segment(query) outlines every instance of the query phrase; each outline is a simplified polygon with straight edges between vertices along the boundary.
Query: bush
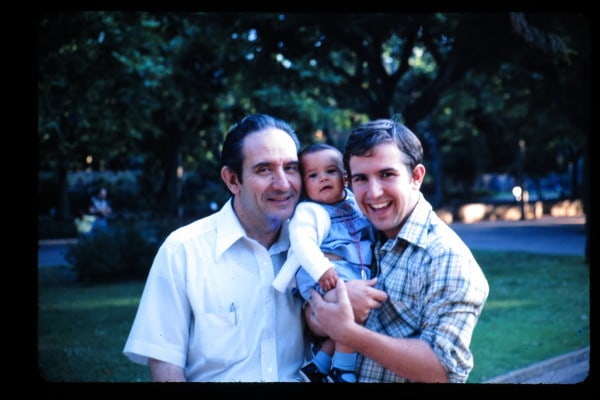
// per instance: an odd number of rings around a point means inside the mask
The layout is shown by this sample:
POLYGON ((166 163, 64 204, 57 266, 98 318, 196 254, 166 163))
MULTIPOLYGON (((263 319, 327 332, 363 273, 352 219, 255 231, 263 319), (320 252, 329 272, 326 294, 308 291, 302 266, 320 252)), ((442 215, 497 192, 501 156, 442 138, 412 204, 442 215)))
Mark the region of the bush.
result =
POLYGON ((72 238, 77 236, 77 230, 73 219, 61 220, 48 216, 38 216, 38 239, 72 238))
POLYGON ((124 222, 112 224, 109 229, 92 231, 89 235, 80 236, 78 243, 70 247, 65 254, 66 259, 72 265, 77 277, 77 281, 83 283, 104 283, 135 279, 142 279, 146 277, 157 248, 157 242, 156 237, 149 238, 138 223, 124 222))

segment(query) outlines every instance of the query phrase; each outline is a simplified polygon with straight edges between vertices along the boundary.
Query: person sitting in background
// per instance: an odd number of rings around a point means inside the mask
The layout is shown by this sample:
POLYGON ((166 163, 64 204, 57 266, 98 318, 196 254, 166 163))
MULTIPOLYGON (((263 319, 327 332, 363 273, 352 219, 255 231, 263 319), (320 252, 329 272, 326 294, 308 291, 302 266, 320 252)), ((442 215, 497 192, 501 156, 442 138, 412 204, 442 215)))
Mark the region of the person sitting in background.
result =
POLYGON ((107 196, 107 190, 105 187, 101 187, 96 194, 91 197, 91 204, 89 208, 89 214, 95 217, 93 224, 93 230, 100 229, 108 229, 108 224, 107 220, 112 214, 112 209, 109 203, 107 196))

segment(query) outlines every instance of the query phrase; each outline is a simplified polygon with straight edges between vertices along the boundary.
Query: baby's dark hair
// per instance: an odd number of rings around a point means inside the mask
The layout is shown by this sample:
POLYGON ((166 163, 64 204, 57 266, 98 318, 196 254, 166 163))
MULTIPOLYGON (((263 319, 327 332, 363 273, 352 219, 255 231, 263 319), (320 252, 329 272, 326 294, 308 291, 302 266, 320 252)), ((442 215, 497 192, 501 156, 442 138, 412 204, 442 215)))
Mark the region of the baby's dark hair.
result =
POLYGON ((321 151, 328 150, 332 150, 339 155, 339 159, 337 165, 341 173, 344 174, 345 172, 343 161, 343 154, 339 149, 334 146, 324 143, 314 143, 307 146, 299 152, 300 170, 302 176, 304 172, 303 170, 302 159, 304 155, 315 153, 321 151))

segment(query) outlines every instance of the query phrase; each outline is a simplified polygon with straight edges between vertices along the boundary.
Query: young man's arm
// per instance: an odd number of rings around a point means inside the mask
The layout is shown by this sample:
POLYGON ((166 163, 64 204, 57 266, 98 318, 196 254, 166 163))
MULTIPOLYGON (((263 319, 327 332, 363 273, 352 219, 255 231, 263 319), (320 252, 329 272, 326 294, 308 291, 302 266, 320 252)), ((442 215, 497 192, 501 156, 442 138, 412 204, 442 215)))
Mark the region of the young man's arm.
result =
MULTIPOLYGON (((351 311, 353 316, 357 323, 364 324, 370 312, 374 308, 379 308, 387 299, 387 294, 383 291, 372 287, 377 283, 377 278, 373 278, 369 280, 361 280, 357 279, 346 282, 344 286, 347 288, 346 293, 351 304, 351 311)), ((322 337, 328 336, 320 327, 318 324, 314 324, 310 316, 310 303, 305 306, 305 318, 309 328, 316 335, 322 337)))
POLYGON ((322 333, 336 341, 336 343, 342 343, 354 349, 365 356, 379 363, 396 374, 414 382, 448 382, 447 374, 440 361, 429 344, 419 339, 405 338, 394 338, 368 329, 355 321, 350 297, 345 283, 340 279, 336 288, 338 299, 337 303, 325 302, 317 292, 312 291, 311 299, 306 308, 306 314, 307 322, 313 331, 322 333))

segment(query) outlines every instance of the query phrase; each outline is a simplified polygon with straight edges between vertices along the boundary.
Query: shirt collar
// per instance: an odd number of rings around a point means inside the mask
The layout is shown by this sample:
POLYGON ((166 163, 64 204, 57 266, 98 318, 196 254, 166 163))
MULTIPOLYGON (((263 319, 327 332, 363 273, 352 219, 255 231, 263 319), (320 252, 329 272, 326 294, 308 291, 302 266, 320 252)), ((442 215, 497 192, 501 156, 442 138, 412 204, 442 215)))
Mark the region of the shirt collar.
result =
MULTIPOLYGON (((227 202, 216 215, 216 240, 215 259, 217 260, 231 247, 240 239, 252 240, 247 235, 238 218, 233 209, 233 198, 230 198, 227 202)), ((280 235, 278 239, 268 250, 269 254, 275 254, 287 251, 289 248, 289 219, 283 223, 280 235)))
POLYGON ((430 223, 431 212, 432 208, 430 204, 420 192, 418 201, 413 210, 398 233, 394 241, 401 240, 405 241, 421 248, 425 248, 427 243, 427 233, 426 228, 430 223))
POLYGON ((217 260, 235 243, 240 239, 246 236, 245 232, 233 210, 232 202, 234 198, 230 198, 216 215, 216 240, 215 259, 217 260))

